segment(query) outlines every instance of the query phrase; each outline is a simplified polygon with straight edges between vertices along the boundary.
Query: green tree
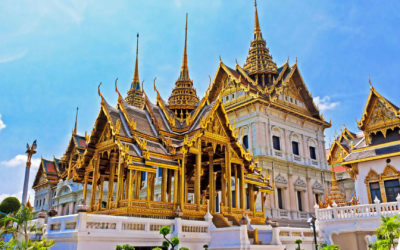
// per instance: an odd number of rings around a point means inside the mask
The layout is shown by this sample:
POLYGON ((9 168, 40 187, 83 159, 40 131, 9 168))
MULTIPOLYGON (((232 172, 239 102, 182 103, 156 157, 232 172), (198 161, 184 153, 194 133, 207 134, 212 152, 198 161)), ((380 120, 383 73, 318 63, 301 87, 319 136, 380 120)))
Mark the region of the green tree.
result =
POLYGON ((123 244, 125 245, 120 246, 122 245, 118 245, 116 246, 116 250, 135 250, 135 249, 134 247, 129 245, 130 244, 123 244))
POLYGON ((31 250, 42 249, 40 250, 48 249, 55 244, 53 241, 48 241, 47 239, 43 239, 38 241, 32 241, 28 238, 30 233, 43 233, 42 228, 32 224, 31 221, 33 217, 32 211, 26 207, 22 207, 15 213, 10 213, 6 216, 0 220, 0 222, 4 225, 0 231, 0 236, 3 236, 5 234, 11 234, 12 236, 11 240, 6 243, 1 241, 0 248, 11 249, 27 249, 31 250))
MULTIPOLYGON (((160 228, 160 234, 163 235, 164 240, 162 244, 162 247, 169 249, 170 246, 172 250, 174 250, 176 246, 178 246, 180 242, 179 238, 176 236, 172 237, 170 240, 166 237, 171 231, 169 227, 169 226, 166 225, 160 228)), ((184 250, 189 248, 181 247, 180 250, 184 250)))
POLYGON ((335 245, 331 244, 333 245, 323 244, 321 244, 320 248, 318 249, 325 250, 340 250, 339 246, 335 245))
POLYGON ((1 202, 0 207, 0 211, 5 214, 13 213, 17 212, 20 208, 21 205, 19 200, 15 197, 7 197, 1 202))
POLYGON ((390 217, 386 216, 382 216, 381 219, 381 224, 377 229, 376 231, 377 235, 377 242, 376 242, 378 246, 382 245, 382 246, 387 244, 388 241, 390 245, 390 247, 395 246, 394 240, 398 238, 399 238, 400 232, 400 220, 398 215, 390 217))
POLYGON ((296 250, 301 250, 301 245, 299 245, 303 242, 302 241, 301 239, 297 239, 295 242, 296 245, 297 243, 298 247, 297 246, 296 250))

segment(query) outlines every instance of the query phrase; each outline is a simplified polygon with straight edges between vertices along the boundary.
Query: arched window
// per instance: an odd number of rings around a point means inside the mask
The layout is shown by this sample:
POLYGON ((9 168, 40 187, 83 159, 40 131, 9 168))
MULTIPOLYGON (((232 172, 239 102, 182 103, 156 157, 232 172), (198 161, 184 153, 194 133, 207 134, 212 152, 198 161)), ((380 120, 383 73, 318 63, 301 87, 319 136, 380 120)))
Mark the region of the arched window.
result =
POLYGON ((243 145, 245 148, 246 149, 250 148, 249 147, 248 139, 248 135, 244 135, 242 140, 243 144, 243 145))

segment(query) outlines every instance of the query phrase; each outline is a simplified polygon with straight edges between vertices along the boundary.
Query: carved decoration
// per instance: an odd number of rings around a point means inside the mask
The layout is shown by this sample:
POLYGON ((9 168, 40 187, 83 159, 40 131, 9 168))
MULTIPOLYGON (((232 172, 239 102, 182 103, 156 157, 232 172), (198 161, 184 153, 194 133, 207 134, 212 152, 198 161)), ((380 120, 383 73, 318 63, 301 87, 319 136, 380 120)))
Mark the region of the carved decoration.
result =
POLYGON ((277 183, 286 185, 288 182, 286 178, 279 173, 275 178, 275 182, 277 183))
POLYGON ((375 171, 372 169, 371 169, 365 179, 365 183, 379 181, 380 179, 380 178, 379 174, 375 173, 377 172, 375 171))

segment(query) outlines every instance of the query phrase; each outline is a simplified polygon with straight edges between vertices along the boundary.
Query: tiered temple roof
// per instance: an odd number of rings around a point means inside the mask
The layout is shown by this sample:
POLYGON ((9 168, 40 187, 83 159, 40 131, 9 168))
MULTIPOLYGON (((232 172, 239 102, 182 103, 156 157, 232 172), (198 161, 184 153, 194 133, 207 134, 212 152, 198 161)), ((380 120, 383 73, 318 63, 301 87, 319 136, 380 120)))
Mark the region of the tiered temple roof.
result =
POLYGON ((144 100, 143 85, 141 88, 139 79, 138 60, 139 34, 137 34, 137 41, 136 58, 134 74, 130 89, 128 91, 126 98, 126 102, 129 104, 137 107, 143 109, 144 105, 144 100))
POLYGON ((196 91, 193 86, 193 82, 189 76, 189 72, 187 60, 187 15, 186 15, 185 38, 184 51, 180 73, 179 77, 175 84, 175 86, 168 100, 168 108, 173 111, 175 115, 181 118, 186 118, 190 112, 194 110, 198 104, 199 99, 197 96, 196 91))

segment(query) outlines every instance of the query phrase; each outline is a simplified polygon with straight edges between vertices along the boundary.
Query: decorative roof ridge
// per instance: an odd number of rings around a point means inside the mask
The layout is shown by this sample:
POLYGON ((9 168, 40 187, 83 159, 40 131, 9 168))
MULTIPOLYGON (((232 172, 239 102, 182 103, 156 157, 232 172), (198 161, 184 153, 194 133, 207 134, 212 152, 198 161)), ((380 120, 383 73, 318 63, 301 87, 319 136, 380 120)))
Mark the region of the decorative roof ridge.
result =
POLYGON ((342 143, 338 143, 340 142, 335 138, 335 139, 330 148, 329 153, 327 160, 330 164, 333 164, 329 161, 331 160, 333 151, 336 145, 338 145, 339 148, 343 151, 344 151, 345 155, 343 155, 343 159, 349 155, 349 151, 345 148, 344 147, 344 146, 340 144, 342 143))
POLYGON ((158 90, 157 90, 155 82, 156 82, 156 76, 154 79, 154 91, 157 93, 156 104, 157 105, 159 106, 167 120, 171 128, 175 127, 175 122, 176 118, 173 112, 169 112, 168 110, 169 110, 165 104, 165 103, 158 90))
POLYGON ((363 131, 365 128, 365 123, 367 116, 368 109, 370 104, 374 94, 383 104, 384 104, 386 108, 393 112, 397 118, 400 118, 400 109, 397 108, 394 104, 389 101, 378 92, 373 86, 369 78, 370 87, 371 85, 370 90, 367 101, 366 102, 360 121, 356 120, 359 129, 363 131))

